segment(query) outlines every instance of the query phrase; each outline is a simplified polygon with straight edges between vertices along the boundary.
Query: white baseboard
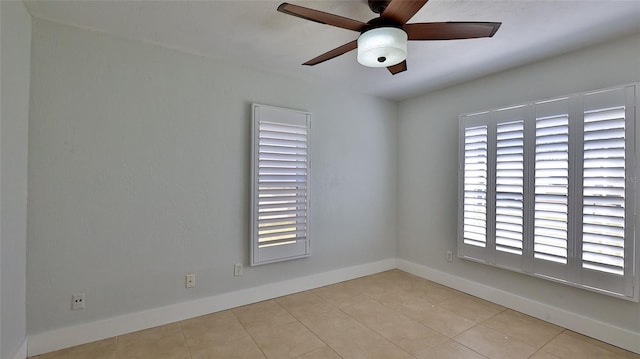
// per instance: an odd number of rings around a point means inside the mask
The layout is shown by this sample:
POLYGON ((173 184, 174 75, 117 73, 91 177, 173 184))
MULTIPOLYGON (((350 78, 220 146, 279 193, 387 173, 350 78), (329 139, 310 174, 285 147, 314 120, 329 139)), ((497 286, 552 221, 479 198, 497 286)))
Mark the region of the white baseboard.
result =
MULTIPOLYGON (((141 330, 236 307, 282 296, 368 275, 397 268, 396 258, 349 267, 270 284, 176 304, 144 311, 119 316, 96 321, 48 331, 29 336, 28 355, 32 356, 141 330)), ((24 359, 26 355, 19 358, 24 359)))
POLYGON ((13 358, 14 359, 25 359, 27 358, 28 344, 28 340, 26 337, 23 343, 15 354, 13 358))
POLYGON ((611 344, 636 353, 640 353, 640 340, 638 333, 590 318, 545 304, 488 286, 478 283, 422 265, 404 260, 397 259, 398 269, 444 285, 529 315, 611 344))

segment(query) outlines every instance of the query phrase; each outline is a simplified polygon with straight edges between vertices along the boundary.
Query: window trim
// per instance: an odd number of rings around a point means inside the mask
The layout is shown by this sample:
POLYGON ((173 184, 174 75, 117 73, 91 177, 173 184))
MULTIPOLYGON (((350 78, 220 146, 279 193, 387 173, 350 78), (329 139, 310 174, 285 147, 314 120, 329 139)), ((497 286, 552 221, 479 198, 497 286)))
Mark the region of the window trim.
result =
MULTIPOLYGON (((307 257, 311 256, 311 239, 309 227, 311 208, 310 193, 311 171, 311 113, 303 111, 252 103, 251 138, 251 192, 250 225, 251 230, 250 239, 250 265, 255 266, 307 257), (259 230, 259 207, 260 159, 259 155, 260 145, 260 124, 261 120, 277 127, 293 127, 304 128, 306 138, 304 142, 306 154, 297 156, 304 156, 303 162, 306 166, 306 173, 302 175, 305 179, 303 191, 297 189, 293 192, 305 192, 299 197, 297 193, 294 196, 296 200, 295 207, 302 203, 303 223, 296 218, 296 240, 292 243, 286 242, 270 246, 261 246, 259 242, 260 237, 259 230), (301 222, 304 228, 304 240, 297 239, 298 226, 301 222)), ((278 138, 277 141, 290 141, 290 139, 278 138)), ((270 159, 270 162, 277 162, 277 160, 270 159)), ((287 207, 294 206, 287 203, 287 207)))
POLYGON ((625 85, 538 101, 491 110, 460 115, 459 121, 458 188, 458 228, 457 251, 458 257, 549 280, 631 301, 638 302, 640 298, 639 291, 640 284, 637 261, 640 257, 640 248, 638 208, 640 201, 639 177, 640 166, 636 163, 640 157, 640 148, 636 142, 640 136, 637 122, 640 117, 640 83, 625 85), (585 107, 584 99, 591 95, 622 90, 625 94, 625 146, 630 147, 625 153, 625 246, 624 250, 625 266, 624 276, 617 279, 623 288, 619 292, 610 289, 598 288, 598 283, 607 282, 607 274, 583 268, 582 256, 583 180, 583 135, 585 107), (555 266, 533 257, 533 234, 534 180, 536 105, 554 102, 566 98, 569 118, 569 162, 569 223, 568 230, 580 235, 567 241, 567 264, 555 266), (516 120, 503 114, 520 111, 524 122, 524 189, 523 200, 528 202, 523 209, 524 232, 523 255, 501 252, 496 249, 495 229, 496 223, 495 211, 496 191, 496 131, 499 123, 508 123, 516 120), (486 247, 475 247, 464 243, 464 232, 465 128, 486 125, 488 137, 486 211, 486 247), (541 266, 549 270, 539 270, 541 266))

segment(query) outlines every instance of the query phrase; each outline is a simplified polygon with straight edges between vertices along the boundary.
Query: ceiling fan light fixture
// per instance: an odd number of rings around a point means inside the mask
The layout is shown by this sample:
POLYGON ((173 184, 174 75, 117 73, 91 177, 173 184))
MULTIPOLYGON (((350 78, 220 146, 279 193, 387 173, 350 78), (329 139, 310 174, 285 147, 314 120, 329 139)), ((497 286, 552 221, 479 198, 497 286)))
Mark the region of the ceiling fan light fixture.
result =
POLYGON ((357 41, 357 59, 360 64, 369 67, 386 67, 395 65, 405 60, 407 56, 407 45, 408 37, 406 32, 401 29, 394 27, 379 27, 367 31, 361 34, 357 41))

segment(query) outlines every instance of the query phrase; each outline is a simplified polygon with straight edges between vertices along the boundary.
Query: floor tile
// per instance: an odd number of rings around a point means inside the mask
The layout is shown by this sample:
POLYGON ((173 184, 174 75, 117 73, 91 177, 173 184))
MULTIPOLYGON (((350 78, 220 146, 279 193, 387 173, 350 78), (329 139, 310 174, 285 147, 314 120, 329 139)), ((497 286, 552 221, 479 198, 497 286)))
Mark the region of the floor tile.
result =
POLYGON ((334 350, 343 358, 401 359, 413 357, 372 330, 339 310, 333 311, 306 316, 301 320, 309 329, 334 350))
POLYGON ((443 308, 456 313, 473 321, 477 322, 481 322, 507 309, 506 308, 470 295, 464 294, 460 294, 452 297, 443 302, 439 303, 438 305, 443 308))
POLYGON ((166 325, 136 332, 124 335, 117 338, 117 359, 189 359, 190 357, 182 330, 178 323, 174 323, 166 325))
POLYGON ((406 302, 397 307, 396 310, 422 323, 448 337, 453 337, 476 325, 477 323, 456 313, 427 302, 421 303, 417 301, 413 302, 406 302))
POLYGON ((341 357, 333 350, 330 347, 327 346, 320 348, 297 357, 295 359, 341 359, 341 357))
POLYGON ((611 351, 622 357, 627 358, 640 359, 640 355, 609 344, 569 330, 566 330, 564 333, 568 336, 575 338, 600 347, 607 350, 611 351))
POLYGON ((299 322, 294 322, 267 328, 253 329, 249 329, 251 335, 258 346, 267 357, 272 359, 285 358, 294 358, 303 354, 308 353, 326 346, 323 342, 299 322))
POLYGON ((453 340, 450 340, 434 347, 429 351, 416 357, 419 359, 485 359, 486 357, 458 343, 453 340))
POLYGON ((509 336, 479 324, 454 338, 459 343, 487 357, 497 359, 512 359, 527 358, 536 352, 536 348, 509 336))
POLYGON ((592 339, 570 331, 565 331, 559 335, 541 349, 543 351, 564 359, 569 359, 578 358, 582 359, 593 358, 611 359, 632 358, 640 358, 640 355, 629 352, 613 347, 601 342, 596 342, 592 339))
POLYGON ((252 328, 267 328, 278 325, 294 322, 296 319, 274 300, 269 300, 233 309, 232 311, 240 321, 247 329, 252 328))
POLYGON ((528 359, 563 359, 550 353, 546 352, 543 350, 539 350, 528 359))
POLYGON ((83 359, 87 358, 98 359, 115 359, 116 355, 116 337, 94 342, 57 351, 35 357, 38 359, 83 359))
POLYGON ((390 292, 376 299, 382 304, 388 306, 395 309, 402 307, 414 307, 418 308, 426 306, 430 306, 435 304, 425 299, 423 295, 409 289, 410 290, 402 290, 395 292, 390 292))
POLYGON ((330 311, 335 309, 335 307, 327 301, 311 291, 307 291, 278 298, 276 300, 282 307, 295 317, 297 318, 305 314, 314 313, 320 313, 330 311))
POLYGON ((318 313, 309 313, 301 318, 301 321, 305 326, 322 339, 328 338, 339 337, 343 334, 347 334, 357 333, 369 329, 363 326, 363 325, 340 310, 334 309, 335 310, 318 313))
POLYGON ((413 287, 405 291, 408 292, 407 293, 424 299, 431 303, 436 304, 447 301, 463 293, 432 282, 426 282, 422 285, 413 287))
POLYGON ((218 344, 205 348, 195 350, 191 350, 191 359, 218 359, 222 358, 227 359, 265 359, 266 357, 250 337, 245 337, 240 339, 218 344))
POLYGON ((236 317, 230 310, 216 313, 187 320, 180 323, 188 346, 191 351, 207 348, 211 346, 239 339, 249 335, 236 317))
POLYGON ((544 321, 511 310, 507 310, 481 323, 488 327, 515 338, 536 348, 540 348, 546 344, 552 339, 563 331, 564 329, 544 321))
POLYGON ((344 285, 353 287, 358 293, 366 295, 372 298, 377 298, 382 295, 393 292, 405 289, 409 289, 418 284, 419 282, 410 276, 404 275, 398 271, 387 271, 384 272, 344 282, 344 285))
POLYGON ((348 284, 343 282, 312 290, 312 292, 337 307, 343 307, 357 302, 359 297, 361 298, 363 295, 358 285, 348 284))
POLYGON ((432 346, 443 343, 449 339, 443 335, 419 322, 410 318, 379 303, 372 299, 368 300, 345 308, 342 310, 366 326, 384 337, 402 349, 414 355, 418 355, 425 352, 429 351, 432 346))

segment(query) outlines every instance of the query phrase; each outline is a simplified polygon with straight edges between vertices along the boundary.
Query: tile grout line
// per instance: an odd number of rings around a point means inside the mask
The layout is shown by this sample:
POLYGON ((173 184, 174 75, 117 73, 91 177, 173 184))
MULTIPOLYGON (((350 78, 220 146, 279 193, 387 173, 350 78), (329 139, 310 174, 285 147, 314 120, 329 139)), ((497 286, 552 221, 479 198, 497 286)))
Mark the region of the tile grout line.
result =
MULTIPOLYGON (((546 346, 558 337, 568 329, 561 327, 563 330, 558 333, 548 340, 529 357, 530 358, 532 357, 543 350, 546 346)), ((545 350, 544 352, 546 353, 555 356, 554 354, 548 353, 545 350)))
MULTIPOLYGON (((410 317, 401 312, 396 310, 390 306, 380 302, 377 298, 371 296, 371 295, 364 293, 363 295, 379 304, 380 305, 385 307, 397 314, 414 321, 432 330, 441 335, 445 336, 448 340, 452 338, 432 328, 418 320, 410 317)), ((349 317, 362 325, 366 328, 381 336, 381 337, 385 339, 391 344, 395 346, 402 351, 414 358, 417 358, 413 354, 408 352, 403 348, 398 345, 381 333, 362 322, 345 311, 341 307, 336 308, 349 317)), ((384 295, 393 294, 395 292, 385 292, 384 295)), ((353 305, 348 305, 345 307, 352 306, 353 305)))
POLYGON ((231 313, 241 326, 251 340, 256 346, 260 351, 265 358, 269 358, 268 357, 262 348, 258 344, 255 340, 255 339, 247 329, 245 325, 242 322, 233 309, 238 308, 240 307, 237 307, 229 309, 231 313))
MULTIPOLYGON (((356 318, 352 316, 348 313, 343 310, 343 308, 338 307, 339 312, 340 311, 366 328, 372 331, 377 334, 381 337, 388 341, 388 342, 402 351, 408 354, 410 357, 415 358, 415 356, 405 350, 392 341, 391 340, 380 333, 373 328, 371 328, 364 323, 363 323, 356 318)), ((366 293, 363 293, 363 295, 377 303, 381 304, 377 299, 373 297, 366 293)), ((358 279, 353 279, 352 281, 356 280, 361 278, 356 278, 358 279)), ((346 305, 348 306, 346 307, 350 306, 352 305, 346 305)))
MULTIPOLYGON (((477 351, 472 348, 469 347, 464 344, 459 342, 453 338, 450 338, 451 341, 455 342, 455 343, 464 347, 481 356, 481 357, 489 359, 488 357, 481 353, 477 351)), ((470 327, 469 329, 471 329, 470 327)), ((462 334, 461 332, 460 334, 462 334)))
MULTIPOLYGON (((364 327, 370 330, 378 335, 382 338, 384 339, 397 348, 411 356, 412 358, 416 358, 415 356, 408 352, 403 348, 402 348, 381 333, 380 333, 373 328, 370 327, 356 318, 352 316, 341 308, 337 309, 364 327)), ((374 298, 368 297, 372 300, 374 298)))
MULTIPOLYGON (((277 301, 278 298, 282 298, 283 297, 279 297, 274 299, 275 302, 290 315, 299 323, 323 343, 335 353, 342 359, 344 359, 344 357, 338 353, 338 351, 330 345, 322 338, 310 328, 305 325, 301 320, 292 313, 285 308, 281 303, 277 301)), ((325 299, 317 295, 316 294, 317 297, 326 302, 327 301, 325 299)), ((296 357, 300 357, 311 352, 307 352, 302 354, 296 357)), ((292 293, 295 294, 307 292, 312 292, 310 291, 302 291, 304 292, 292 293)), ((327 302, 329 305, 333 306, 332 304, 327 302)))
MULTIPOLYGON (((428 325, 401 312, 388 305, 383 304, 376 298, 364 293, 364 296, 389 309, 394 312, 418 323, 426 327, 447 338, 447 340, 453 340, 453 338, 433 328, 428 325)), ((356 318, 352 316, 341 308, 337 308, 342 312, 350 318, 351 318, 365 327, 371 330, 385 339, 390 343, 409 355, 414 358, 416 358, 414 355, 408 352, 385 336, 374 329, 370 327, 356 318)), ((425 299, 426 301, 434 306, 438 305, 425 299)), ((395 294, 392 292, 383 294, 385 295, 390 294, 395 294)), ((437 307, 446 310, 446 308, 437 307)), ((347 305, 348 307, 353 305, 347 305)))
POLYGON ((478 354, 486 358, 486 356, 480 353, 464 344, 455 339, 455 337, 457 337, 463 334, 481 324, 479 323, 473 322, 476 323, 472 327, 468 328, 454 336, 449 339, 452 340, 456 343, 463 346, 468 349, 473 351, 473 352, 478 354))
POLYGON ((120 335, 119 337, 119 335, 115 337, 115 344, 114 355, 114 359, 118 359, 118 343, 120 335))
POLYGON ((188 343, 185 333, 184 334, 183 323, 185 321, 180 321, 179 324, 179 326, 181 330, 182 336, 184 340, 185 346, 186 346, 189 357, 191 359, 193 358, 193 356, 191 352, 191 349, 188 343))

